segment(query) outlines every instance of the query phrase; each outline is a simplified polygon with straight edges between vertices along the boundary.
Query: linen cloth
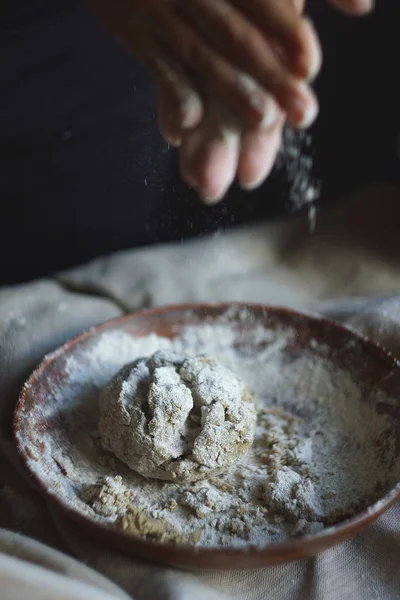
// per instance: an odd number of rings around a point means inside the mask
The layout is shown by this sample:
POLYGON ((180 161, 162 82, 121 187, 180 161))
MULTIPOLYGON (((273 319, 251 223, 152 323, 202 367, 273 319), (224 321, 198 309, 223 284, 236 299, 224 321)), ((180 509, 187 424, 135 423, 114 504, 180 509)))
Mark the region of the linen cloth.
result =
POLYGON ((130 597, 136 600, 224 600, 394 600, 400 598, 400 505, 396 505, 364 533, 313 558, 286 565, 247 572, 185 572, 148 564, 100 546, 46 503, 33 488, 17 457, 12 439, 11 420, 18 393, 25 379, 44 355, 75 334, 105 320, 143 307, 184 302, 230 300, 270 303, 317 311, 340 320, 381 343, 400 358, 400 189, 376 186, 362 192, 345 202, 318 215, 316 231, 311 235, 307 219, 297 219, 280 223, 256 225, 187 242, 118 253, 47 279, 0 290, 0 529, 0 599, 111 600, 130 597))

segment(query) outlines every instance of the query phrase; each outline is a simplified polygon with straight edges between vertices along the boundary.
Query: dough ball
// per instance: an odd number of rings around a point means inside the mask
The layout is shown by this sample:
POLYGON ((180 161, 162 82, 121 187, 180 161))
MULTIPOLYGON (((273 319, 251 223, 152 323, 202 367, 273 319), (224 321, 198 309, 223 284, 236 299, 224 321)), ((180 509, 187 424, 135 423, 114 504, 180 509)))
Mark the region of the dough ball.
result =
POLYGON ((193 481, 222 472, 249 451, 253 442, 256 422, 256 410, 247 386, 227 369, 212 358, 204 355, 188 358, 172 353, 158 352, 149 358, 141 358, 122 368, 102 391, 100 395, 100 414, 99 429, 103 447, 113 453, 133 470, 146 477, 178 482, 193 481))

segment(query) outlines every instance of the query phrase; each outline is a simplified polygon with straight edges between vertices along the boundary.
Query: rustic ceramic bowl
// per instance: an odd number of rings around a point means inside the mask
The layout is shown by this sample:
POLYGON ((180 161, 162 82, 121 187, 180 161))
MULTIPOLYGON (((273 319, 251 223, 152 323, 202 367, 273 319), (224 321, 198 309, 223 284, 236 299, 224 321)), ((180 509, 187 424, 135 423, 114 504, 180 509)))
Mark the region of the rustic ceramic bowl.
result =
POLYGON ((77 364, 85 364, 85 358, 98 337, 107 331, 122 331, 134 338, 152 333, 171 338, 175 337, 181 328, 189 324, 215 323, 223 317, 225 323, 229 317, 230 325, 251 334, 255 327, 262 325, 274 330, 292 328, 296 333, 287 349, 289 353, 306 351, 318 354, 318 344, 323 344, 325 353, 335 366, 350 372, 363 382, 365 392, 380 389, 392 399, 390 403, 380 403, 376 410, 388 415, 394 424, 393 432, 396 456, 400 458, 400 367, 397 361, 376 344, 359 336, 340 325, 325 319, 297 313, 290 310, 257 305, 215 304, 176 306, 147 310, 105 323, 73 339, 47 357, 31 376, 21 393, 15 415, 15 435, 19 453, 34 481, 46 498, 91 535, 104 543, 150 561, 187 568, 226 569, 253 569, 286 562, 313 555, 345 540, 363 530, 400 498, 400 482, 395 478, 386 488, 377 491, 373 500, 366 508, 354 516, 316 534, 268 545, 263 548, 233 549, 211 549, 192 546, 181 546, 139 539, 82 513, 68 499, 74 490, 66 472, 62 472, 43 450, 47 441, 54 433, 54 428, 63 426, 61 397, 60 415, 56 420, 51 406, 55 403, 54 389, 62 389, 67 377, 66 364, 72 360, 77 364), (243 319, 243 308, 251 315, 251 319, 243 319))

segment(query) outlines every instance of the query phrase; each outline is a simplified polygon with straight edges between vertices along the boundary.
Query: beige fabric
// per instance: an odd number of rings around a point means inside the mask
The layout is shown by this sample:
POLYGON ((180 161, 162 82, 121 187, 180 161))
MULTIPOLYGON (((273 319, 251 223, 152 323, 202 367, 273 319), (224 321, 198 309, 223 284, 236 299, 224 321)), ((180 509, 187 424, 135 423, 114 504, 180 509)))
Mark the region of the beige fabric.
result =
POLYGON ((0 579, 1 583, 0 598, 14 599, 47 600, 63 599, 84 600, 95 596, 98 600, 128 599, 127 595, 110 581, 82 564, 35 541, 12 532, 0 530, 0 579))
POLYGON ((385 345, 400 358, 400 247, 397 234, 400 221, 399 190, 374 188, 320 215, 316 234, 310 235, 306 220, 249 227, 191 242, 122 253, 101 259, 55 278, 0 290, 0 526, 47 543, 51 549, 13 533, 0 532, 0 599, 37 598, 105 600, 125 597, 123 590, 136 600, 184 600, 236 598, 242 600, 394 600, 400 598, 400 505, 396 506, 363 534, 314 558, 284 566, 244 573, 188 573, 149 565, 100 547, 49 507, 32 487, 17 459, 11 435, 12 412, 19 389, 27 375, 45 354, 76 333, 97 323, 140 307, 175 302, 229 300, 240 300, 281 304, 321 311, 342 320, 385 345), (97 570, 92 572, 67 556, 73 555, 97 570), (51 548, 63 550, 63 556, 51 548), (117 589, 109 580, 120 585, 117 589))

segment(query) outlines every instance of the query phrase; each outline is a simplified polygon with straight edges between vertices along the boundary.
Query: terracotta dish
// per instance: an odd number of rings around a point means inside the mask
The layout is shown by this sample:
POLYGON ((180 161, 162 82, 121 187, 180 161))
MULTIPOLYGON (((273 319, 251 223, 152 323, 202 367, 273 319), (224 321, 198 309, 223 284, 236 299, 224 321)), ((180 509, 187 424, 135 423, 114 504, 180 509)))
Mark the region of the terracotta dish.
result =
POLYGON ((400 498, 400 481, 398 475, 400 452, 400 367, 398 362, 374 342, 362 338, 339 324, 318 317, 294 312, 290 310, 259 305, 235 304, 174 306, 147 310, 105 323, 73 339, 45 358, 29 379, 23 389, 16 409, 14 427, 19 454, 32 479, 46 498, 90 535, 101 543, 151 561, 185 568, 228 569, 253 569, 314 555, 353 536, 367 527, 400 498), (153 333, 173 339, 187 325, 217 324, 222 319, 251 344, 253 332, 261 325, 273 330, 293 329, 295 333, 284 351, 290 357, 306 351, 317 358, 323 345, 325 356, 334 366, 345 370, 362 382, 362 402, 375 402, 378 413, 388 416, 393 424, 390 442, 394 448, 396 467, 385 484, 372 489, 363 507, 357 514, 315 534, 267 545, 262 548, 231 549, 173 545, 134 537, 77 508, 78 492, 67 474, 45 450, 50 440, 64 428, 63 409, 80 392, 79 383, 69 384, 68 374, 71 364, 89 365, 88 356, 99 338, 106 332, 118 331, 133 337, 145 336, 153 333), (390 402, 379 401, 378 389, 390 402), (252 318, 244 318, 244 313, 252 318))

